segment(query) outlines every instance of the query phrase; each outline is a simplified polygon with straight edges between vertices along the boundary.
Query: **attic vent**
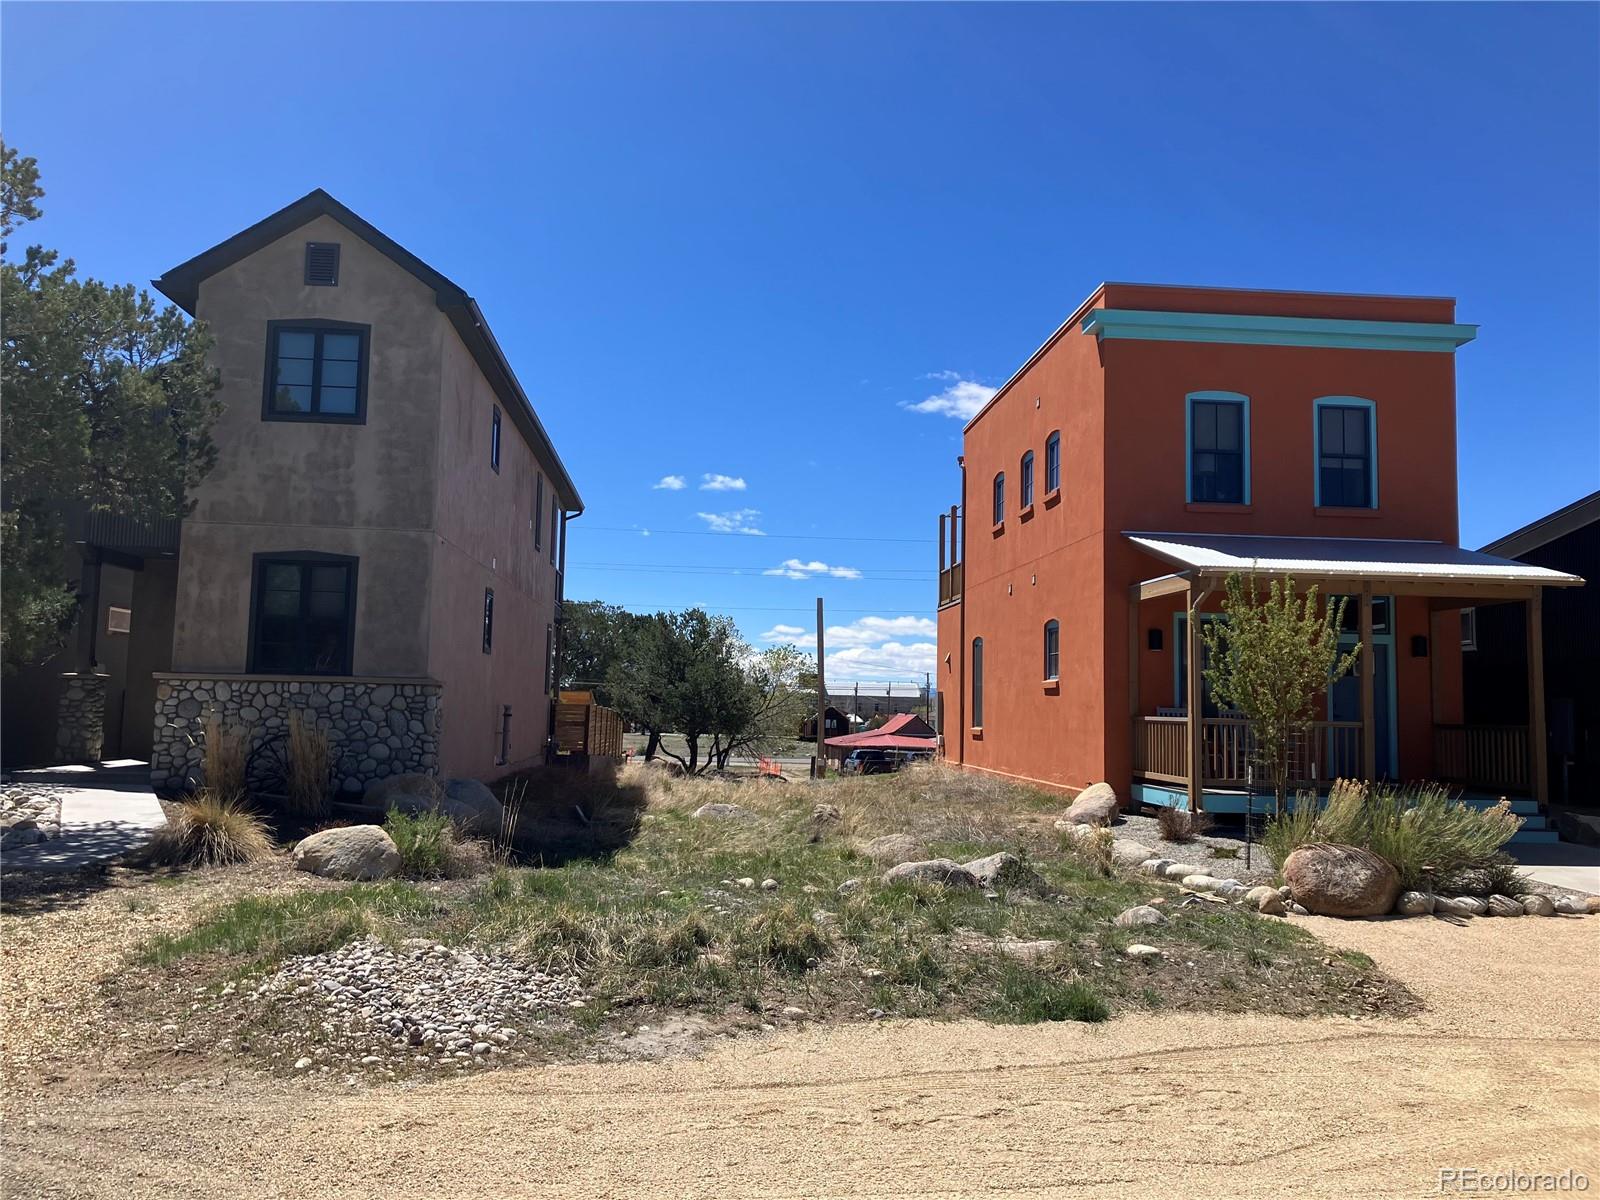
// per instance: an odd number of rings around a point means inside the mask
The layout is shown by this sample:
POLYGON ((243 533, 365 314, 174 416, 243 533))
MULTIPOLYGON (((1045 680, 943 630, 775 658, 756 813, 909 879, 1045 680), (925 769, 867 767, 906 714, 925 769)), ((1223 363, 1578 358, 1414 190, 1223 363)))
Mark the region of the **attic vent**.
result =
POLYGON ((313 286, 337 286, 340 255, 340 246, 336 243, 308 243, 306 249, 305 284, 313 286))

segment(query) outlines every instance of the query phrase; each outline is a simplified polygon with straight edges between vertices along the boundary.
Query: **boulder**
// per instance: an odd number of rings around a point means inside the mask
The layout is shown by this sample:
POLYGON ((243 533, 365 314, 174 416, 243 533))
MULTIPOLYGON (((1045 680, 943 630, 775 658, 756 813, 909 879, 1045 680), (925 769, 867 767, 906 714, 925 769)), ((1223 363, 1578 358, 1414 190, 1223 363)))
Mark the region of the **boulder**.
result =
POLYGON ((1283 872, 1295 901, 1314 914, 1345 917, 1370 917, 1388 914, 1393 908, 1400 890, 1399 878, 1393 866, 1377 855, 1362 848, 1328 843, 1314 843, 1297 848, 1285 860, 1283 872))
POLYGON ((1554 911, 1559 914, 1572 915, 1583 915, 1590 911, 1587 902, 1584 898, 1570 895, 1558 898, 1554 903, 1554 911))
POLYGON ((378 880, 394 875, 401 868, 401 856, 395 844, 386 831, 378 825, 358 825, 329 829, 311 835, 299 842, 293 851, 292 862, 297 869, 310 871, 318 876, 347 880, 378 880))
POLYGON ((1159 959, 1162 955, 1162 950, 1146 944, 1134 943, 1126 947, 1124 954, 1128 957, 1140 961, 1159 959))
POLYGON ((1496 894, 1487 897, 1488 915, 1504 917, 1524 916, 1524 906, 1516 900, 1503 895, 1496 894))
POLYGON ((1486 915, 1488 909, 1487 902, 1480 898, 1467 896, 1457 897, 1436 896, 1434 912, 1438 915, 1469 917, 1486 915))
POLYGON ((498 833, 502 826, 504 810, 500 802, 486 785, 475 779, 450 779, 445 786, 446 795, 444 809, 460 828, 468 832, 484 834, 498 833))
POLYGON ((1292 900, 1285 900, 1284 907, 1286 912, 1293 915, 1310 915, 1309 910, 1303 906, 1292 900))
POLYGON ((1114 790, 1108 783, 1101 782, 1093 784, 1079 792, 1071 805, 1060 820, 1072 824, 1109 825, 1118 810, 1118 798, 1114 790))
POLYGON ((691 815, 693 819, 708 820, 726 820, 742 818, 749 815, 749 811, 741 806, 729 803, 707 803, 694 810, 691 815))
POLYGON ((1114 919, 1113 924, 1120 927, 1131 927, 1143 925, 1156 925, 1165 924, 1167 919, 1158 909, 1149 905, 1140 905, 1125 910, 1114 919))
POLYGON ((883 883, 890 884, 906 882, 936 884, 948 887, 965 888, 979 888, 979 879, 967 868, 949 859, 940 858, 930 860, 905 862, 893 867, 884 874, 883 883))
POLYGON ((1244 903, 1252 907, 1259 907, 1260 903, 1269 895, 1281 900, 1275 887, 1263 885, 1249 888, 1242 898, 1244 903))
POLYGON ((964 869, 971 873, 985 889, 1003 888, 1036 891, 1045 891, 1046 887, 1044 880, 1019 857, 1011 852, 1002 852, 982 858, 973 860, 963 864, 964 869))
POLYGON ((1402 891, 1397 899, 1394 910, 1397 914, 1407 916, 1427 915, 1434 912, 1436 900, 1432 893, 1420 891, 1402 891))
POLYGON ((924 846, 913 836, 903 833, 886 835, 871 839, 860 847, 861 854, 876 863, 894 865, 918 860, 926 851, 924 846))
POLYGON ((1203 873, 1195 873, 1182 878, 1180 885, 1193 891, 1210 892, 1218 881, 1211 876, 1203 873))
POLYGON ((1211 889, 1212 894, 1231 901, 1241 900, 1250 889, 1240 881, 1233 879, 1223 879, 1215 881, 1211 889))
POLYGON ((1160 857, 1153 857, 1139 864, 1140 870, 1153 875, 1160 876, 1164 875, 1166 868, 1172 865, 1172 860, 1160 857))
POLYGON ((1157 856, 1154 849, 1132 840, 1122 839, 1114 839, 1111 844, 1111 856, 1114 862, 1124 866, 1136 867, 1157 856))
POLYGON ((820 829, 839 825, 843 819, 840 810, 834 805, 826 803, 818 803, 813 806, 811 817, 812 825, 820 829))
POLYGON ((366 788, 363 799, 366 806, 386 811, 391 807, 393 798, 403 795, 431 797, 437 791, 441 791, 437 780, 431 775, 414 773, 389 776, 372 783, 366 788))
POLYGON ((1515 897, 1522 904, 1525 915, 1538 916, 1554 916, 1556 911, 1553 903, 1548 897, 1541 894, 1533 893, 1515 897))
POLYGON ((1054 830, 1071 840, 1080 842, 1094 838, 1099 835, 1101 827, 1068 820, 1064 818, 1059 818, 1054 823, 1054 830))

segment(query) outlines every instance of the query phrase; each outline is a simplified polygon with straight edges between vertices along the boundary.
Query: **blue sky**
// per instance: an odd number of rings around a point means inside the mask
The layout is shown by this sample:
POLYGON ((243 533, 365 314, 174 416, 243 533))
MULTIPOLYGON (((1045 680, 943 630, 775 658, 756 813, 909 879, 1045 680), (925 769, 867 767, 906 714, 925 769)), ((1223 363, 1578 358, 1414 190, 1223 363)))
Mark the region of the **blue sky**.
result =
POLYGON ((1481 336, 1458 354, 1462 542, 1475 546, 1600 486, 1600 9, 1592 5, 1090 6, 133 6, 7 4, 0 19, 5 138, 40 161, 49 195, 35 235, 108 281, 146 280, 321 185, 477 296, 589 503, 573 534, 567 594, 647 607, 699 604, 731 613, 757 644, 810 624, 819 592, 831 609, 830 681, 916 679, 931 666, 935 514, 955 497, 960 420, 909 406, 958 411, 1002 381, 1101 279, 1451 295, 1481 336))

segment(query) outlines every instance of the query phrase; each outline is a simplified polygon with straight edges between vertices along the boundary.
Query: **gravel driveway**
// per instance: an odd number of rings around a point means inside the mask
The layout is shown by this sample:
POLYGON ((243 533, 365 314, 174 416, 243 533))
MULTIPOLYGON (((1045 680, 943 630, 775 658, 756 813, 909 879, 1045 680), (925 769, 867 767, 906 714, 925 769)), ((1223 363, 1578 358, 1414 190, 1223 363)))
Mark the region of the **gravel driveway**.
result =
POLYGON ((1353 922, 1295 918, 1331 943, 1365 952, 1424 999, 1429 1009, 1409 1020, 1296 1019, 1174 1013, 1125 1016, 1102 1026, 906 1022, 814 1029, 720 1042, 703 1058, 507 1070, 473 1078, 361 1090, 189 1066, 177 1057, 149 1057, 142 1072, 76 1061, 98 1022, 92 979, 110 961, 122 917, 159 929, 182 917, 181 886, 135 915, 124 895, 107 891, 27 919, 25 946, 8 917, 6 1002, 16 1001, 16 950, 35 950, 51 962, 26 973, 28 997, 6 1034, 55 1051, 8 1087, 5 1168, 9 1197, 694 1197, 1131 1196, 1334 1197, 1436 1194, 1439 1168, 1581 1170, 1600 1180, 1600 1051, 1592 1011, 1600 980, 1600 918, 1353 922))

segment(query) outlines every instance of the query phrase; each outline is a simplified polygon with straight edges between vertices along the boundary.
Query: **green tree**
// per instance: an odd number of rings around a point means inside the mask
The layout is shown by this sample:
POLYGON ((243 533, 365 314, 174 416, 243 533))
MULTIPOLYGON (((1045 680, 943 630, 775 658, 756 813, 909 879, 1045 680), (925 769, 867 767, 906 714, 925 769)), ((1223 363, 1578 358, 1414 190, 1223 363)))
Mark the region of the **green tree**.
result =
MULTIPOLYGON (((7 669, 46 657, 59 647, 75 613, 75 594, 64 584, 65 506, 79 503, 150 519, 185 515, 191 491, 216 460, 209 429, 222 408, 214 398, 221 379, 205 358, 212 342, 203 327, 170 306, 159 308, 144 291, 76 278, 74 263, 36 244, 26 249, 20 262, 0 262, 0 375, 5 393, 0 422, 0 654, 7 669)), ((40 216, 37 163, 0 146, 0 253, 20 224, 40 216)))
POLYGON ((1251 723, 1250 752, 1265 777, 1273 782, 1276 813, 1284 813, 1294 748, 1311 732, 1317 698, 1356 665, 1361 646, 1341 655, 1339 638, 1345 603, 1343 599, 1321 606, 1316 586, 1299 596, 1292 579, 1272 580, 1265 596, 1260 592, 1255 576, 1234 573, 1227 577, 1222 622, 1202 622, 1200 629, 1207 656, 1205 675, 1213 697, 1220 705, 1237 710, 1251 723))
POLYGON ((562 608, 562 664, 559 686, 563 689, 581 689, 594 691, 597 702, 607 707, 618 707, 607 681, 611 668, 621 660, 635 624, 648 618, 638 617, 622 608, 596 600, 564 602, 562 608))

